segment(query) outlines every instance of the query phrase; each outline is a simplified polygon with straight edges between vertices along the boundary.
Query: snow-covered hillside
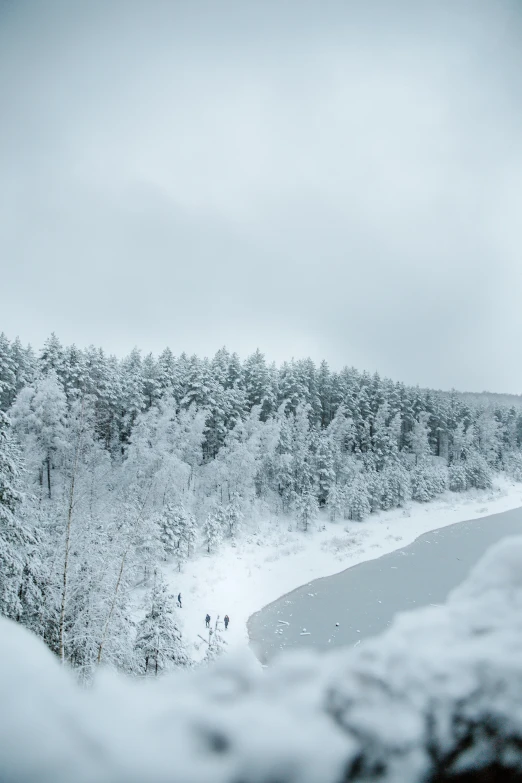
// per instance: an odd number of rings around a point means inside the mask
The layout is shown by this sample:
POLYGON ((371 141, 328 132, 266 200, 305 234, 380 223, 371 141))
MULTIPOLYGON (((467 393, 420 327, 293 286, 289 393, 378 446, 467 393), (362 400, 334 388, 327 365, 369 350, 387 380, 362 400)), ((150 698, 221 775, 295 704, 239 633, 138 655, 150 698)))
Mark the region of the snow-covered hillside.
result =
POLYGON ((492 491, 496 477, 522 479, 522 410, 466 400, 461 395, 417 388, 349 368, 337 372, 307 359, 269 365, 259 350, 244 360, 222 348, 211 360, 169 352, 142 357, 138 349, 120 361, 95 348, 64 347, 53 334, 38 355, 0 334, 0 613, 34 631, 61 660, 75 667, 79 678, 87 683, 102 663, 137 676, 184 665, 188 656, 200 658, 207 644, 199 638, 206 614, 231 617, 227 638, 244 643, 247 615, 292 588, 408 542, 418 534, 463 517, 446 515, 447 503, 460 503, 470 490, 492 491), (181 592, 184 607, 176 609, 175 597, 181 592), (166 588, 161 577, 166 565, 169 584, 166 588))

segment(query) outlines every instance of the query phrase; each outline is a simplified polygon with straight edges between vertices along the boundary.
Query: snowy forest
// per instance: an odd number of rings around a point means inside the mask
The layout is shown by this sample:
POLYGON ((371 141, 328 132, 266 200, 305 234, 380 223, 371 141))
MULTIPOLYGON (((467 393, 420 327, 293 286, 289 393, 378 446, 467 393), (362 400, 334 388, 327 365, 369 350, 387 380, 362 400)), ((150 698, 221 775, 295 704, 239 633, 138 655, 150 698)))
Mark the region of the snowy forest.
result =
POLYGON ((270 514, 275 523, 306 531, 327 515, 332 520, 363 520, 374 512, 403 506, 411 500, 427 502, 444 492, 489 488, 496 470, 522 479, 522 408, 479 396, 417 388, 350 368, 335 372, 308 359, 269 365, 259 350, 244 360, 223 348, 210 360, 164 350, 157 358, 135 349, 121 361, 97 348, 65 347, 53 333, 38 352, 2 334, 0 338, 0 613, 28 627, 87 682, 101 662, 136 675, 190 664, 176 618, 176 607, 160 573, 165 562, 180 570, 188 558, 199 552, 216 553, 223 539, 235 539, 262 514, 270 514), (133 611, 133 591, 139 586, 149 591, 148 610, 140 620, 133 611))

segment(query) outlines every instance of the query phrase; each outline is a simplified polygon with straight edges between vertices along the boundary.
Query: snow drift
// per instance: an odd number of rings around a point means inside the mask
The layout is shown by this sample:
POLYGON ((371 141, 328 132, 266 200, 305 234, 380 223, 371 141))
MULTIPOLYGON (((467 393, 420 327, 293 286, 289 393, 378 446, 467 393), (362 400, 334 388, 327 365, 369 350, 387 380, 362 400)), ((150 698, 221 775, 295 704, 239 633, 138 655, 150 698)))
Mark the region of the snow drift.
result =
POLYGON ((400 783, 452 780, 522 780, 522 537, 506 539, 491 550, 473 570, 468 580, 451 595, 446 605, 401 615, 389 632, 354 649, 321 656, 312 653, 283 655, 271 668, 262 672, 250 655, 224 657, 211 668, 136 682, 102 671, 92 689, 82 690, 36 637, 8 620, 0 620, 0 779, 8 783, 123 782, 212 781, 216 783, 375 780, 400 783))

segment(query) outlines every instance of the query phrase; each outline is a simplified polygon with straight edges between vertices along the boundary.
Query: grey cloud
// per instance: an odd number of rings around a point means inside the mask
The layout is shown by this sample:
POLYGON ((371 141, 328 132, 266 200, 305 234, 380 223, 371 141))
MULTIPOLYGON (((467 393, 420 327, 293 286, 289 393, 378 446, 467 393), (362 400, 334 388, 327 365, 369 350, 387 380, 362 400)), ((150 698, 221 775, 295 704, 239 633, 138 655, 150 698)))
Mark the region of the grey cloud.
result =
POLYGON ((53 328, 66 342, 97 343, 121 355, 135 345, 157 352, 169 343, 173 350, 211 354, 224 343, 244 355, 258 347, 275 360, 310 354, 337 367, 349 363, 416 384, 520 392, 522 375, 512 354, 522 335, 520 311, 522 238, 517 208, 522 196, 522 136, 521 131, 522 11, 516 2, 490 3, 239 3, 5 2, 0 7, 0 99, 4 110, 0 133, 0 257, 3 295, 0 329, 39 345, 53 328))

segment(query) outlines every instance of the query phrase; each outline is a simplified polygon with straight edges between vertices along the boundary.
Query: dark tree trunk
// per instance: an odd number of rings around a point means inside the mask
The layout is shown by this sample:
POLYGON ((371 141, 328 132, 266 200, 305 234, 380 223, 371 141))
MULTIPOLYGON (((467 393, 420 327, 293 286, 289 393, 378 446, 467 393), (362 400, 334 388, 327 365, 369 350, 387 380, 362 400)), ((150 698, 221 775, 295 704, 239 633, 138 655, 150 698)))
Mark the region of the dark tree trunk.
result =
POLYGON ((47 472, 48 496, 50 500, 51 498, 51 470, 50 457, 50 453, 49 455, 48 453, 46 462, 47 472))

